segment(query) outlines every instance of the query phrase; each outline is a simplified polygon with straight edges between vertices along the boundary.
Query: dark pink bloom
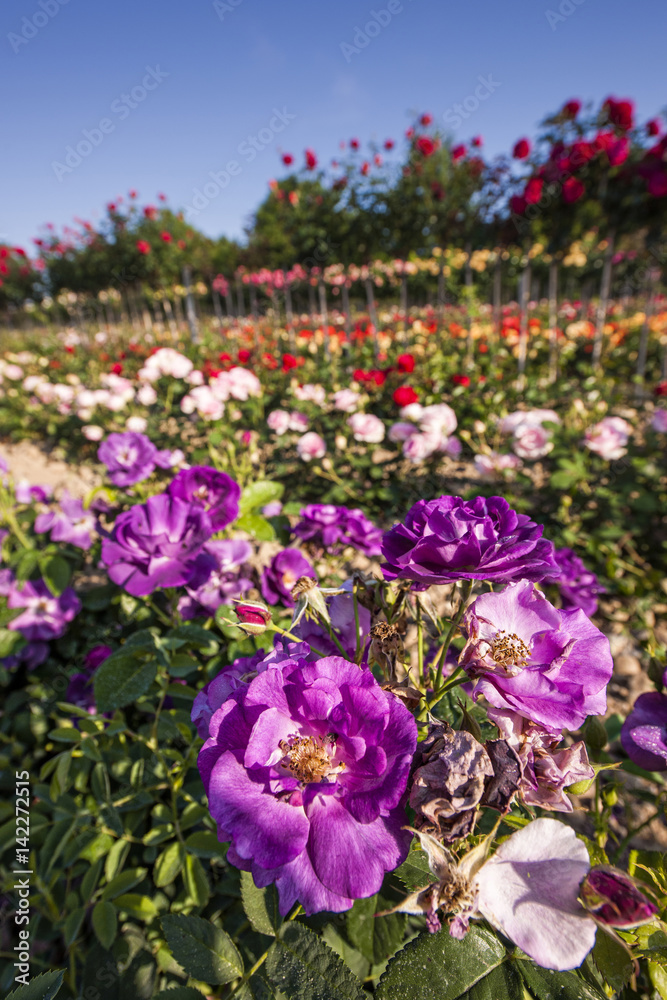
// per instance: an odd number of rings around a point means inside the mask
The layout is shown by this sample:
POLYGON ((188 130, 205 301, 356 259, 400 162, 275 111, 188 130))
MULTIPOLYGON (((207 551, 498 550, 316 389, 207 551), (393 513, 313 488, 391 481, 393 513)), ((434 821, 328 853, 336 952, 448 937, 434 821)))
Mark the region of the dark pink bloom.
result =
POLYGON ((531 144, 527 138, 522 138, 515 143, 512 152, 512 156, 516 159, 524 159, 529 156, 531 149, 531 144))

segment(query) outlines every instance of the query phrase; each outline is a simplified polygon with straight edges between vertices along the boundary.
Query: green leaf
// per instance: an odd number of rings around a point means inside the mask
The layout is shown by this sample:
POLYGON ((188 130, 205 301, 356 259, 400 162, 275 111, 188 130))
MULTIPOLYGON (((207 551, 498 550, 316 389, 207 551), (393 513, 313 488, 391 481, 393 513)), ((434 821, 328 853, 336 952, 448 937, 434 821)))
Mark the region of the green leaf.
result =
POLYGON ((67 742, 72 743, 79 742, 82 738, 82 733, 76 728, 72 726, 67 727, 62 727, 51 730, 48 734, 49 739, 59 742, 67 742))
POLYGON ((604 994, 572 972, 553 972, 526 961, 519 961, 517 965, 531 993, 539 1000, 552 1000, 556 997, 560 1000, 607 1000, 604 994))
POLYGON ((348 940, 373 964, 377 964, 394 955, 402 942, 407 918, 404 914, 392 914, 388 916, 376 917, 377 912, 389 908, 392 904, 381 900, 379 895, 364 899, 358 899, 346 916, 346 930, 348 940))
POLYGON ((428 865, 428 856, 421 848, 410 852, 405 862, 397 868, 394 874, 401 880, 408 890, 412 891, 423 888, 436 880, 428 865))
POLYGON ((100 833, 91 840, 80 852, 78 856, 81 859, 88 860, 91 864, 101 858, 106 856, 114 842, 112 837, 108 834, 104 833, 100 833))
POLYGON ((129 841, 122 839, 118 839, 110 848, 104 863, 105 875, 107 882, 111 882, 122 868, 130 849, 130 845, 129 841))
POLYGON ((104 862, 103 858, 100 857, 91 865, 82 880, 81 887, 81 897, 84 902, 89 901, 97 886, 97 883, 101 874, 104 862))
POLYGON ((180 872, 184 862, 185 854, 183 847, 177 840, 166 847, 156 860, 153 872, 153 880, 156 887, 162 888, 172 883, 180 872))
POLYGON ((286 1000, 285 995, 277 990, 263 978, 261 972, 254 975, 245 983, 241 987, 235 995, 236 1000, 286 1000))
POLYGON ((207 859, 216 858, 220 858, 225 854, 223 845, 212 831, 203 830, 190 834, 186 839, 185 843, 188 850, 199 857, 207 859))
POLYGON ((190 976, 210 984, 221 984, 229 982, 243 974, 243 962, 239 953, 227 934, 208 921, 200 918, 181 915, 167 914, 161 920, 163 931, 170 950, 175 959, 190 976))
POLYGON ((261 541, 271 541, 276 539, 275 531, 271 523, 261 515, 256 513, 246 513, 239 517, 235 523, 235 527, 252 535, 257 539, 261 541))
POLYGON ((470 989, 461 995, 460 1000, 502 1000, 523 1000, 524 996, 523 982, 519 973, 514 964, 510 962, 505 962, 493 970, 470 989))
POLYGON ((269 951, 265 965, 266 975, 273 984, 291 1000, 367 1000, 368 994, 364 991, 360 982, 349 970, 338 955, 315 934, 303 925, 295 922, 289 922, 283 925, 279 937, 269 951))
POLYGON ((252 926, 257 932, 270 936, 275 936, 282 923, 282 918, 279 912, 277 892, 273 884, 261 889, 255 886, 252 876, 249 872, 241 872, 241 893, 244 910, 252 926))
POLYGON ((633 974, 634 966, 632 959, 625 947, 613 936, 598 929, 595 946, 592 953, 592 957, 596 967, 603 978, 616 992, 620 991, 630 980, 633 974))
POLYGON ((275 500, 279 500, 282 496, 284 492, 284 484, 268 481, 258 481, 246 487, 242 493, 239 504, 239 511, 242 515, 256 510, 275 500))
POLYGON ((135 701, 148 690, 156 675, 157 665, 155 661, 145 662, 128 651, 113 655, 101 664, 95 673, 94 684, 95 701, 99 712, 104 712, 123 707, 135 701))
POLYGON ((199 907, 204 907, 208 901, 210 894, 209 883, 205 872, 200 860, 191 854, 187 854, 185 858, 185 865, 183 875, 188 897, 199 907))
POLYGON ((25 640, 20 632, 4 628, 0 628, 0 660, 11 655, 25 644, 25 640))
POLYGON ((113 904, 107 901, 100 901, 94 907, 92 913, 92 922, 93 928, 98 939, 103 948, 110 949, 116 937, 117 931, 117 921, 116 910, 113 904))
POLYGON ((648 968, 651 982, 655 989, 663 1000, 667 1000, 667 971, 660 965, 649 961, 648 968))
POLYGON ((43 577, 49 589, 54 596, 60 596, 63 592, 69 583, 71 575, 71 570, 68 562, 63 557, 56 555, 40 559, 40 569, 43 577))
POLYGON ((153 1000, 205 1000, 205 995, 198 990, 191 987, 183 986, 179 986, 173 989, 166 989, 154 995, 153 1000))
POLYGON ((67 946, 71 946, 78 936, 83 920, 86 914, 86 907, 78 907, 70 913, 64 923, 64 939, 67 946))
POLYGON ((156 917, 159 911, 153 900, 148 896, 132 893, 126 893, 115 898, 114 903, 118 911, 125 910, 143 921, 148 923, 156 917))
POLYGON ((399 952, 390 963, 376 990, 377 1000, 427 1000, 455 1000, 503 963, 506 957, 506 950, 496 936, 484 928, 471 927, 465 938, 460 941, 452 937, 446 929, 436 934, 425 932, 399 952))
POLYGON ((64 975, 64 970, 56 970, 44 973, 29 981, 28 985, 22 985, 7 996, 6 1000, 52 1000, 58 992, 62 983, 64 975))
POLYGON ((104 889, 101 895, 102 900, 114 899, 140 883, 144 879, 147 869, 143 868, 137 868, 124 871, 114 877, 104 889))

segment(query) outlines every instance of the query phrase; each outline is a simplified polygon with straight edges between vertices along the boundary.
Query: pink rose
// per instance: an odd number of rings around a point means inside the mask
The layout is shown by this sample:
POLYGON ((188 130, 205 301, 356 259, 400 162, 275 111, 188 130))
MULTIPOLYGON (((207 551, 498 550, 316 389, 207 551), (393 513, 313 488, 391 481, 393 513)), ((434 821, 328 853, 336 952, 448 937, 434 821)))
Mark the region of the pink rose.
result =
POLYGON ((487 478, 495 478, 498 474, 502 474, 506 470, 515 470, 522 466, 521 460, 516 455, 502 454, 492 451, 488 454, 480 455, 475 456, 474 463, 477 470, 481 475, 487 478))
POLYGON ((457 426, 457 419, 454 410, 445 403, 428 406, 423 408, 418 418, 419 425, 422 431, 427 434, 432 433, 439 432, 448 437, 453 433, 457 426))
POLYGON ((357 408, 361 395, 350 388, 340 390, 333 394, 332 399, 334 408, 347 413, 353 413, 357 408))
POLYGON ((325 442, 321 436, 316 433, 311 431, 303 435, 297 443, 297 451, 300 458, 304 461, 309 461, 323 457, 327 451, 325 442))
POLYGON ((432 455, 439 447, 441 439, 439 435, 420 433, 419 432, 410 436, 403 444, 403 454, 408 460, 414 464, 418 464, 424 461, 432 455))
POLYGON ((616 460, 626 454, 626 445, 632 430, 631 424, 619 417, 607 417, 586 431, 584 444, 591 450, 595 452, 607 461, 616 460))
POLYGON ((513 450, 520 458, 533 460, 544 457, 553 449, 553 442, 548 431, 538 424, 519 424, 514 433, 513 450))
POLYGON ((418 432, 418 428, 413 424, 405 422, 395 422, 390 428, 388 434, 389 440, 393 442, 403 442, 418 432))
POLYGON ((290 420, 290 415, 286 410, 277 409, 269 413, 266 419, 267 426, 279 436, 285 434, 289 428, 290 420))
POLYGON ((667 410, 663 409, 657 409, 654 414, 651 424, 652 429, 660 433, 667 433, 667 410))
POLYGON ((289 429, 301 433, 305 432, 308 429, 309 421, 307 416, 297 411, 294 411, 289 414, 289 429))
POLYGON ((353 433, 355 440, 368 443, 379 443, 383 441, 385 436, 385 427, 382 420, 372 414, 356 413, 349 417, 347 422, 353 433))

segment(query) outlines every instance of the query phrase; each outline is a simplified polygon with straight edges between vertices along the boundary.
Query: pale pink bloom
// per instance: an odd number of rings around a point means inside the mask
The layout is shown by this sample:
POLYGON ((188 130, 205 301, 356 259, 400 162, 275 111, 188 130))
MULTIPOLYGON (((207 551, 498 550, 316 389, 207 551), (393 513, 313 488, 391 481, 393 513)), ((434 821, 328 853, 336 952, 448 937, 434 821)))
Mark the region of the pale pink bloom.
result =
POLYGON ((523 424, 518 425, 514 433, 513 450, 520 458, 533 460, 544 457, 555 447, 548 431, 538 424, 523 424))
POLYGON ((440 435, 428 434, 417 432, 405 440, 402 448, 403 454, 408 460, 414 464, 418 464, 424 461, 432 455, 438 449, 441 439, 440 435))
POLYGON ((448 438, 443 436, 437 450, 447 454, 453 458, 458 458, 462 450, 462 445, 459 439, 453 436, 448 438))
POLYGON ((351 429, 356 441, 368 443, 379 443, 383 441, 385 436, 385 427, 383 422, 376 416, 372 414, 360 413, 355 413, 348 418, 347 422, 351 429))
POLYGON ((266 419, 267 426, 279 436, 284 435, 289 428, 290 422, 290 415, 286 410, 278 409, 269 413, 266 419))
POLYGON ((166 347, 161 348, 147 359, 143 370, 157 373, 152 377, 148 377, 148 381, 153 381, 162 376, 169 376, 179 379, 185 379, 193 369, 193 362, 175 349, 166 347))
POLYGON ((302 386, 295 386, 294 390, 294 394, 299 401, 311 401, 320 407, 324 404, 326 396, 325 390, 323 386, 314 384, 306 384, 302 386))
POLYGON ((652 429, 660 433, 667 433, 667 410, 659 408, 655 412, 651 424, 652 429))
POLYGON ((418 432, 418 429, 414 424, 406 422, 395 422, 390 428, 388 432, 388 437, 391 442, 403 442, 405 441, 418 432))
POLYGON ((106 332, 100 331, 94 335, 94 339, 97 344, 101 345, 105 344, 108 338, 106 332))
POLYGON ((200 371, 195 369, 187 376, 186 375, 185 381, 189 384, 193 386, 198 386, 204 384, 205 380, 204 374, 200 371))
POLYGON ((424 407, 419 403, 415 402, 401 408, 399 414, 403 420, 418 422, 424 409, 424 407))
POLYGON ((187 414, 191 414, 196 411, 203 419, 211 421, 222 419, 221 418, 224 413, 224 403, 218 399, 209 386, 199 386, 193 388, 181 401, 181 411, 187 414))
POLYGON ((139 403, 145 406, 152 406, 157 400, 157 393, 151 384, 144 384, 137 390, 136 397, 139 403))
POLYGON ((100 441, 104 436, 104 430, 101 426, 95 425, 87 425, 82 427, 82 432, 88 441, 100 441))
POLYGON ((306 415, 297 411, 292 411, 289 415, 289 429, 296 432, 303 433, 308 429, 309 421, 306 415))
POLYGON ((7 378, 13 381, 17 381, 23 378, 24 374, 23 370, 18 365, 12 364, 5 364, 2 374, 7 378))
POLYGON ((357 392, 349 388, 345 388, 335 392, 332 397, 332 401, 335 409, 348 413, 353 413, 357 408, 361 395, 357 392))
POLYGON ((42 376, 36 375, 30 375, 25 378, 22 384, 25 391, 30 392, 34 392, 38 386, 44 383, 42 376))
POLYGON ((260 381, 254 373, 242 367, 232 367, 226 374, 229 380, 229 394, 234 398, 241 401, 247 400, 250 396, 257 397, 262 396, 262 386, 260 381))
POLYGON ((448 437, 456 430, 457 424, 457 419, 455 413, 451 407, 445 403, 428 406, 423 408, 418 418, 420 428, 425 434, 439 432, 448 437))
POLYGON ((126 420, 125 429, 132 432, 143 433, 146 429, 148 421, 145 418, 137 415, 133 415, 126 420))
POLYGON ((501 419, 498 423, 498 428, 501 433, 514 433, 520 424, 526 425, 541 426, 544 422, 560 423, 560 419, 555 411, 547 409, 533 409, 524 411, 519 410, 501 419))
POLYGON ((619 459, 626 454, 627 449, 625 447, 632 432, 632 427, 628 422, 619 417, 606 417, 598 423, 586 431, 584 444, 591 450, 595 452, 608 461, 619 459))
POLYGON ((301 460, 308 461, 323 457, 326 453, 326 444, 322 437, 316 433, 311 431, 304 434, 297 442, 297 451, 301 460))
POLYGON ((488 454, 482 454, 475 456, 474 463, 477 470, 482 476, 492 479, 503 473, 506 470, 515 470, 521 467, 522 463, 518 456, 507 454, 501 454, 493 451, 488 454))

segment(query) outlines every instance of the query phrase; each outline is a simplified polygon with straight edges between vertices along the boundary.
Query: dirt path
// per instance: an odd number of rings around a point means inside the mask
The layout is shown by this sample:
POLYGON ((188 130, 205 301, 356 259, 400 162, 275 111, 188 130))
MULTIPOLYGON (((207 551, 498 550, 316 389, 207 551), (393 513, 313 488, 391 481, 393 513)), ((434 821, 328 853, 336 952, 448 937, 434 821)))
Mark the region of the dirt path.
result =
POLYGON ((53 458, 49 452, 30 442, 10 443, 1 442, 0 447, 0 454, 6 461, 15 482, 25 480, 31 485, 50 486, 58 496, 66 488, 72 496, 82 498, 94 488, 102 483, 102 478, 95 470, 84 465, 77 466, 57 458, 53 458))

